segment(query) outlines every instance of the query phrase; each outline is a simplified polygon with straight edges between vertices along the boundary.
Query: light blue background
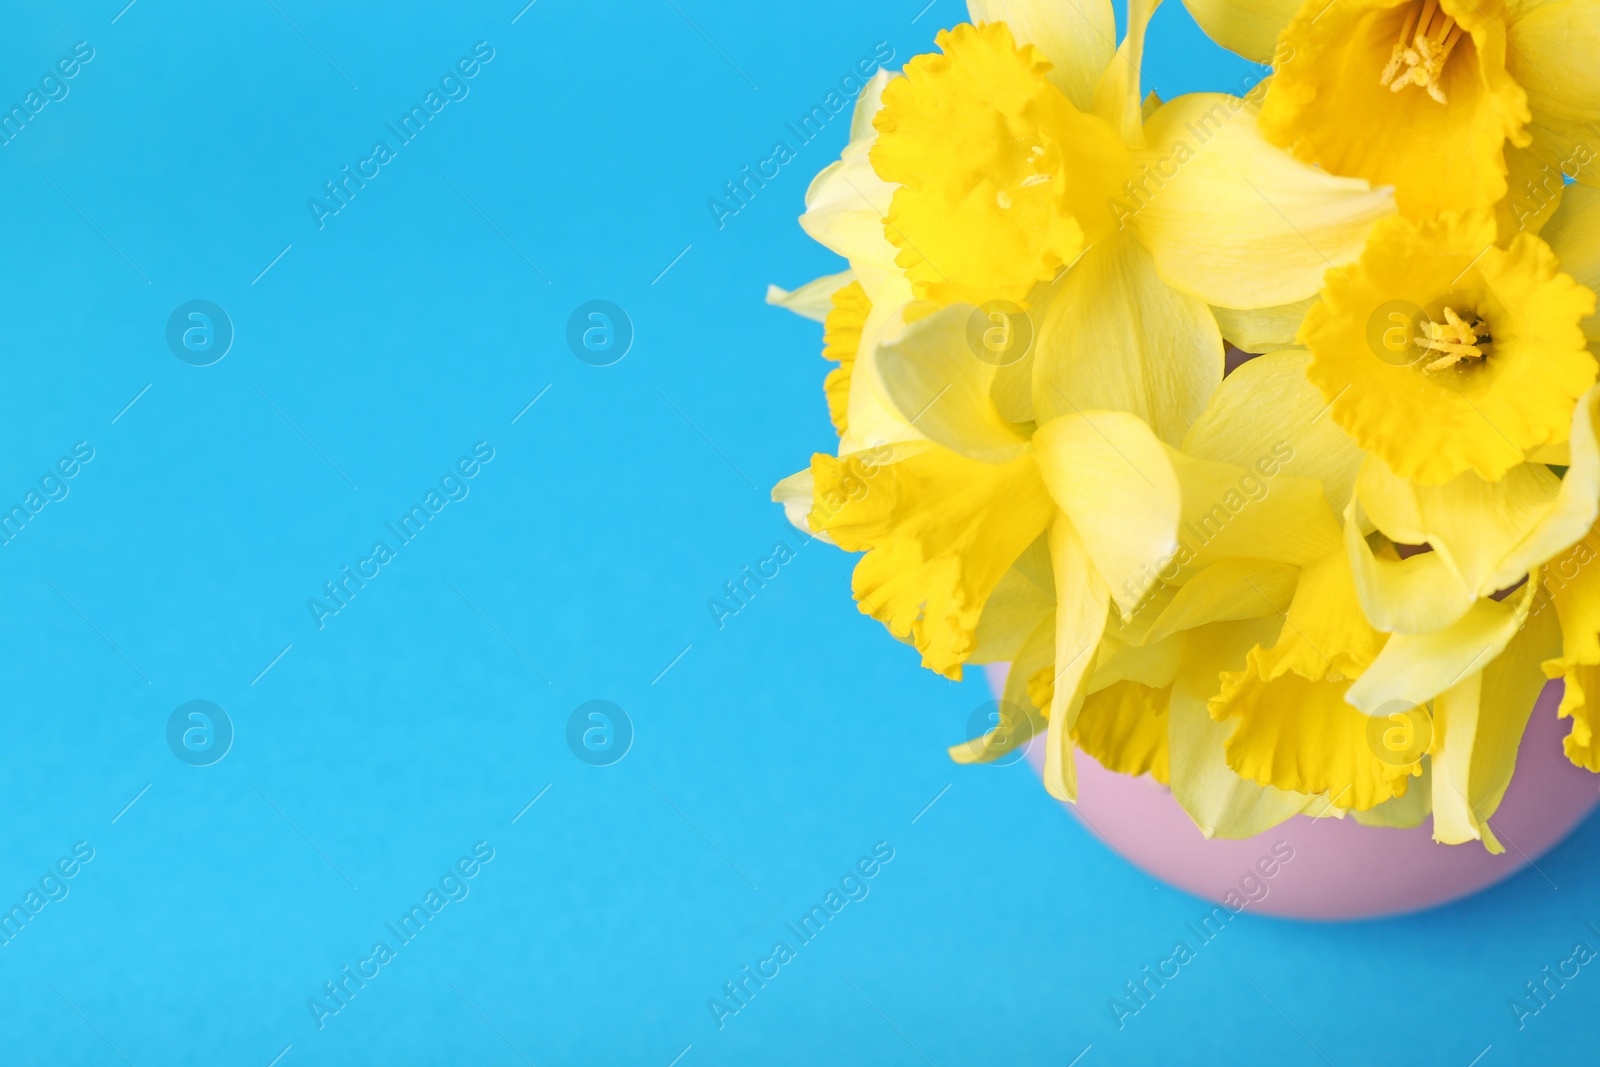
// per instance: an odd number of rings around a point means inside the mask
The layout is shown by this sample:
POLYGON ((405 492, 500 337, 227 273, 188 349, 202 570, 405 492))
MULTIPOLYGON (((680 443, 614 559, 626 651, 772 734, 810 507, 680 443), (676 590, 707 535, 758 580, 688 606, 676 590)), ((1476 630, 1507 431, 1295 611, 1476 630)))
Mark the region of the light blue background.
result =
MULTIPOLYGON (((1106 1002, 1205 910, 1193 897, 1151 886, 1050 801, 1027 768, 956 768, 943 754, 988 694, 980 677, 952 686, 925 672, 848 599, 849 557, 811 544, 719 631, 705 602, 791 533, 766 490, 829 444, 817 326, 762 305, 767 282, 792 286, 839 266, 795 225, 806 183, 844 144, 841 118, 719 232, 705 203, 882 40, 904 61, 964 15, 954 1, 756 5, 700 0, 426 4, 315 4, 305 0, 68 0, 11 5, 0 25, 0 100, 17 101, 80 39, 96 56, 0 155, 8 244, 0 268, 0 502, 17 501, 80 439, 96 457, 0 554, 3 743, 0 747, 0 899, 15 900, 80 839, 96 856, 0 954, 0 1062, 90 1064, 603 1064, 1020 1063, 1120 1063, 1470 1063, 1529 1063, 1591 1054, 1600 978, 1588 969, 1519 1034, 1506 1002, 1600 921, 1600 823, 1592 820, 1540 867, 1474 900, 1408 920, 1329 927, 1242 917, 1119 1033, 1106 1002), (470 488, 320 631, 305 604, 481 439, 496 451, 470 488), (480 840, 496 855, 425 931, 320 1030, 306 1004, 480 840), (494 60, 321 231, 305 205, 481 39, 494 60), (706 1005, 880 840, 895 859, 722 1030, 706 1005), (173 358, 162 336, 171 310, 200 297, 225 307, 238 334, 225 360, 199 369, 173 358), (172 709, 193 698, 218 702, 238 731, 228 757, 202 770, 176 760, 163 735, 172 709), (585 366, 564 345, 568 313, 593 297, 626 307, 638 336, 615 367, 585 366), (623 761, 597 770, 568 751, 567 716, 592 698, 624 707, 637 733, 623 761)), ((1254 79, 1169 4, 1155 25, 1147 81, 1165 97, 1254 79)))

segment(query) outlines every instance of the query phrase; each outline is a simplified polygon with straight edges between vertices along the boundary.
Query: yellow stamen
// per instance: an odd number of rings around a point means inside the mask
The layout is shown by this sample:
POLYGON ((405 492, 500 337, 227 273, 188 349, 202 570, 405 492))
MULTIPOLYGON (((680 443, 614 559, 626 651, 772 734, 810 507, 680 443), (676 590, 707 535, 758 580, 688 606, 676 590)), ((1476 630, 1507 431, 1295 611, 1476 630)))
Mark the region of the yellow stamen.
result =
POLYGON ((1428 0, 1419 10, 1414 4, 1409 10, 1398 41, 1394 46, 1389 60, 1380 75, 1380 85, 1388 87, 1392 92, 1399 92, 1408 86, 1423 88, 1433 100, 1441 104, 1449 103, 1440 83, 1445 64, 1463 34, 1455 20, 1439 6, 1439 0, 1428 0))
POLYGON ((1433 371, 1445 369, 1464 359, 1484 359, 1487 354, 1486 349, 1492 341, 1485 323, 1475 317, 1470 323, 1462 318, 1449 306, 1442 309, 1446 320, 1443 324, 1430 321, 1423 325, 1424 336, 1414 337, 1413 342, 1429 353, 1440 353, 1439 357, 1426 365, 1424 370, 1433 371))

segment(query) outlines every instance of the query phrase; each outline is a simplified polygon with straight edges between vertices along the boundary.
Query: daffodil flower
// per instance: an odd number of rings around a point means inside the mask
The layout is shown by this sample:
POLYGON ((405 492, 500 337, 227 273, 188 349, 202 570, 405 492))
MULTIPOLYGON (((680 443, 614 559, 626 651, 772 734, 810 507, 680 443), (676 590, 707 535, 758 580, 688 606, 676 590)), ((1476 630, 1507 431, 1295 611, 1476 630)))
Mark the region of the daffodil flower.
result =
MULTIPOLYGON (((1110 58, 1087 31, 1015 38, 1034 24, 981 23, 940 33, 941 54, 918 57, 885 90, 868 156, 875 175, 893 189, 883 213, 883 232, 919 299, 984 307, 996 301, 1029 307, 1038 336, 1032 366, 1032 416, 1039 421, 1075 410, 1108 409, 1136 413, 1173 444, 1203 408, 1221 373, 1221 337, 1208 304, 1231 310, 1275 307, 1311 296, 1326 266, 1353 259, 1373 221, 1393 211, 1388 194, 1299 164, 1261 138, 1250 102, 1220 94, 1196 94, 1142 107, 1138 82, 1145 25, 1155 4, 1135 3, 1126 40, 1110 58), (1081 87, 1075 99, 1060 89, 1061 81, 1081 87)), ((1011 14, 1048 5, 1011 3, 1011 14)), ((988 5, 973 4, 975 21, 989 15, 988 5)))
POLYGON ((1330 416, 1366 453, 1357 473, 1354 520, 1345 527, 1363 610, 1380 631, 1416 633, 1441 630, 1466 614, 1481 599, 1506 589, 1584 536, 1600 509, 1600 467, 1586 395, 1596 380, 1597 364, 1587 332, 1594 332, 1595 293, 1560 267, 1569 262, 1588 281, 1600 281, 1600 196, 1584 188, 1564 202, 1543 239, 1522 233, 1501 249, 1488 213, 1443 216, 1420 223, 1397 217, 1380 223, 1359 263, 1329 273, 1326 288, 1299 331, 1311 354, 1306 374, 1329 406, 1330 416), (1440 338, 1454 317, 1474 337, 1470 343, 1440 338), (1432 551, 1402 559, 1384 545, 1428 546, 1432 551), (1560 478, 1546 464, 1568 468, 1560 478), (1376 550, 1366 535, 1381 536, 1376 550))
POLYGON ((1184 0, 1198 22, 1217 42, 1255 61, 1278 63, 1260 118, 1268 139, 1335 173, 1363 177, 1378 185, 1393 185, 1401 211, 1421 218, 1445 211, 1486 210, 1512 192, 1515 224, 1531 229, 1561 194, 1562 174, 1595 186, 1600 158, 1600 76, 1600 8, 1586 0, 1184 0))
MULTIPOLYGON (((1232 419, 1205 418, 1196 428, 1221 440, 1268 441, 1286 432, 1282 419, 1314 419, 1319 472, 1330 506, 1342 515, 1341 548, 1303 565, 1281 633, 1251 650, 1243 670, 1228 668, 1208 705, 1218 720, 1234 725, 1226 746, 1227 765, 1245 778, 1294 792, 1317 793, 1382 825, 1413 825, 1431 812, 1436 840, 1452 843, 1481 839, 1493 852, 1501 849, 1489 823, 1508 784, 1522 733, 1546 674, 1579 681, 1579 695, 1563 704, 1563 713, 1575 719, 1567 753, 1577 762, 1590 761, 1593 714, 1580 692, 1590 662, 1600 663, 1600 590, 1580 568, 1582 545, 1569 551, 1593 526, 1600 503, 1600 443, 1595 432, 1600 386, 1561 406, 1569 425, 1561 434, 1566 471, 1561 479, 1535 459, 1522 462, 1491 482, 1470 469, 1439 485, 1420 484, 1395 475, 1384 458, 1362 452, 1316 369, 1329 351, 1286 350, 1252 360, 1226 379, 1211 409, 1232 419), (1418 775, 1428 788, 1425 798, 1410 795, 1418 775), (1559 572, 1546 564, 1567 551, 1559 572)), ((1382 347, 1365 355, 1385 371, 1430 374, 1425 367, 1393 367, 1382 360, 1382 347)), ((1338 283, 1359 286, 1366 259, 1338 283)), ((1392 400, 1405 386, 1383 378, 1392 400)), ((1445 373, 1481 373, 1475 364, 1445 373)), ((1432 447, 1449 450, 1448 436, 1432 447)), ((1342 385, 1335 398, 1355 392, 1342 385)))

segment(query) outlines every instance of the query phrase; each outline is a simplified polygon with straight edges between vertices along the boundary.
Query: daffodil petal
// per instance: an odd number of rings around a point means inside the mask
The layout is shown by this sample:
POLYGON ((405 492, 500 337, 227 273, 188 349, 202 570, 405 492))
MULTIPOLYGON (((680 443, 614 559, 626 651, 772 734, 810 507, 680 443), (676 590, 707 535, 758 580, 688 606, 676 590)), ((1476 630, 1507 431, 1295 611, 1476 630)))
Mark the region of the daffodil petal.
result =
POLYGON ((1365 826, 1405 829, 1416 827, 1432 814, 1432 768, 1431 759, 1425 759, 1422 764, 1422 773, 1418 779, 1410 783, 1405 794, 1391 799, 1369 810, 1350 813, 1355 821, 1365 826))
POLYGON ((1364 811, 1405 792, 1404 776, 1416 770, 1422 754, 1420 746, 1405 764, 1379 751, 1370 738, 1371 720, 1344 700, 1349 684, 1372 660, 1386 639, 1368 623, 1361 609, 1349 563, 1343 552, 1337 550, 1301 570, 1298 586, 1275 645, 1251 649, 1243 671, 1222 672, 1219 692, 1208 704, 1214 719, 1236 723, 1226 749, 1229 766, 1250 780, 1295 792, 1322 795, 1332 807, 1364 811))
POLYGON ((1056 582, 1058 606, 1055 637, 1055 654, 1051 672, 1052 696, 1042 778, 1049 793, 1061 800, 1076 801, 1077 789, 1071 733, 1086 693, 1086 684, 1109 613, 1110 593, 1069 520, 1059 519, 1050 526, 1050 548, 1056 582))
POLYGON ((844 429, 840 436, 839 455, 848 455, 873 447, 926 440, 926 435, 901 415, 889 395, 880 369, 879 346, 885 333, 894 329, 901 318, 901 309, 910 298, 908 288, 903 302, 895 305, 871 304, 861 327, 845 393, 844 429))
POLYGON ((1595 407, 1600 404, 1600 386, 1593 387, 1579 402, 1573 416, 1571 465, 1561 480, 1541 464, 1525 463, 1511 469, 1501 480, 1489 483, 1470 471, 1440 485, 1419 485, 1399 478, 1378 458, 1369 459, 1358 478, 1358 493, 1367 515, 1393 541, 1409 544, 1428 543, 1453 566, 1466 587, 1479 597, 1505 588, 1582 537, 1600 514, 1600 450, 1595 437, 1595 407))
POLYGON ((1481 838, 1491 853, 1504 851, 1488 823, 1498 808, 1512 776, 1522 735, 1544 681, 1536 666, 1560 647, 1560 632, 1553 613, 1543 612, 1529 616, 1526 625, 1514 636, 1502 655, 1480 672, 1440 694, 1436 702, 1433 771, 1434 840, 1452 845, 1481 838))
MULTIPOLYGON (((1529 567, 1518 566, 1512 551, 1557 503, 1562 481, 1542 465, 1525 463, 1512 468, 1501 480, 1490 482, 1469 471, 1441 485, 1419 485, 1396 476, 1378 457, 1370 457, 1357 479, 1360 501, 1370 519, 1390 540, 1404 544, 1429 544, 1448 561, 1475 596, 1485 596, 1518 581, 1529 567)), ((1588 528, 1586 523, 1574 533, 1573 540, 1588 528)))
POLYGON ((1216 43, 1255 62, 1265 64, 1273 59, 1277 37, 1293 18, 1300 6, 1299 0, 1184 0, 1184 5, 1204 32, 1216 43))
MULTIPOLYGON (((1368 738, 1372 719, 1343 700, 1347 683, 1307 679, 1293 672, 1265 680, 1253 666, 1230 677, 1212 706, 1213 714, 1236 722, 1226 745, 1227 762, 1241 777, 1289 791, 1325 796, 1331 805, 1355 811, 1366 811, 1407 791, 1408 768, 1393 766, 1382 760, 1368 738)), ((1261 652, 1258 648, 1251 653, 1252 661, 1261 652)))
POLYGON ((1090 696, 1120 682, 1136 682, 1147 687, 1159 689, 1169 686, 1175 677, 1181 663, 1185 646, 1185 635, 1180 631, 1159 641, 1136 645, 1127 644, 1108 634, 1102 642, 1098 659, 1087 685, 1090 696))
MULTIPOLYGON (((1600 189, 1573 184, 1565 189, 1560 207, 1551 218, 1541 234, 1559 259, 1563 270, 1573 276, 1576 281, 1592 290, 1600 291, 1600 189)), ((1582 326, 1590 343, 1600 343, 1600 314, 1584 319, 1582 326)))
POLYGON ((1443 629, 1463 617, 1479 596, 1476 590, 1468 586, 1447 556, 1438 552, 1425 552, 1403 559, 1379 559, 1363 535, 1357 518, 1360 502, 1352 499, 1346 513, 1344 532, 1345 544, 1363 610, 1375 628, 1385 632, 1424 633, 1443 629))
POLYGON ((1536 584, 1530 583, 1503 602, 1480 598, 1460 619, 1445 629, 1421 634, 1393 634, 1372 663, 1352 685, 1346 699, 1368 714, 1380 714, 1401 703, 1411 706, 1422 705, 1481 670, 1499 656, 1529 616, 1536 584))
POLYGON ((765 301, 770 305, 782 307, 806 318, 822 323, 831 309, 833 295, 853 281, 853 272, 847 271, 818 278, 792 291, 785 290, 775 285, 769 285, 765 301))
POLYGON ((951 759, 960 764, 989 762, 1005 755, 1031 740, 1046 724, 1041 709, 1035 707, 1028 693, 1027 680, 1031 675, 1052 662, 1054 651, 1054 619, 1046 615, 1019 648, 1009 670, 1000 700, 1002 721, 1008 715, 1019 716, 1019 721, 1005 721, 978 737, 948 749, 951 759))
POLYGON ((1181 513, 1180 490, 1167 449, 1144 423, 1126 412, 1096 411, 1065 416, 1040 427, 1033 438, 1041 474, 1055 502, 1075 526, 1076 536, 1124 613, 1137 606, 1148 573, 1177 549, 1177 524, 1181 513))
POLYGON ((1077 746, 1109 770, 1135 776, 1147 773, 1157 782, 1169 782, 1168 713, 1170 687, 1153 688, 1135 681, 1120 681, 1087 696, 1077 719, 1073 735, 1077 746))
POLYGON ((1373 223, 1395 211, 1391 194, 1360 179, 1339 177, 1300 162, 1266 141, 1256 125, 1254 107, 1243 99, 1219 94, 1191 94, 1172 100, 1155 113, 1146 127, 1147 147, 1137 158, 1149 166, 1141 187, 1148 191, 1130 206, 1132 223, 1167 282, 1213 305, 1234 308, 1272 307, 1302 300, 1319 291, 1325 271, 1358 258, 1373 223))
POLYGON ((1127 411, 1146 421, 1161 439, 1175 446, 1202 411, 1223 376, 1223 346, 1216 322, 1203 302, 1174 290, 1161 279, 1148 253, 1126 232, 1089 250, 1057 285, 1039 322, 1034 363, 1034 401, 1040 423, 1061 414, 1098 409, 1127 411))
POLYGON ((1109 0, 967 0, 971 22, 1006 21, 1019 44, 1033 44, 1052 65, 1048 77, 1082 112, 1092 109, 1095 86, 1115 53, 1116 20, 1109 0))
POLYGON ((1237 670, 1244 665, 1247 652, 1258 643, 1271 640, 1281 620, 1270 619, 1214 624, 1191 633, 1185 662, 1174 681, 1169 706, 1169 757, 1172 793, 1206 837, 1243 838, 1260 833, 1303 811, 1319 812, 1328 809, 1327 800, 1265 786, 1240 777, 1226 764, 1225 747, 1233 726, 1212 719, 1207 704, 1219 688, 1218 670, 1237 670))
POLYGON ((1184 440, 1182 451, 1196 457, 1231 464, 1271 480, 1281 473, 1321 481, 1329 506, 1337 513, 1342 512, 1350 497, 1364 453, 1328 415, 1328 405, 1306 376, 1310 353, 1296 347, 1248 361, 1225 378, 1184 440))
POLYGON ((1297 332, 1308 310, 1316 300, 1315 295, 1299 301, 1277 306, 1245 310, 1214 306, 1212 310, 1225 340, 1244 352, 1255 354, 1267 353, 1297 346, 1297 332))
POLYGON ((1128 0, 1128 29, 1114 59, 1105 69, 1095 91, 1094 110, 1119 130, 1125 143, 1135 146, 1142 144, 1142 100, 1140 88, 1142 60, 1147 26, 1162 0, 1128 0))
POLYGON ((1600 183, 1593 166, 1573 165, 1575 148, 1587 148, 1587 159, 1592 165, 1600 142, 1594 124, 1600 121, 1600 71, 1593 58, 1600 53, 1600 9, 1587 0, 1541 0, 1519 5, 1511 29, 1513 47, 1506 51, 1506 68, 1525 90, 1533 120, 1533 145, 1552 167, 1567 166, 1578 182, 1593 186, 1600 183))
POLYGON ((1040 536, 1018 559, 997 584, 984 606, 976 631, 976 646, 967 659, 974 663, 988 663, 1012 660, 1019 655, 1017 649, 1055 609, 1054 585, 1049 566, 1047 538, 1040 536), (1040 575, 1029 563, 1029 557, 1043 556, 1043 571, 1040 575))
POLYGON ((1281 473, 1266 479, 1257 470, 1194 458, 1183 452, 1174 455, 1174 464, 1182 489, 1183 509, 1177 562, 1182 576, 1229 557, 1253 558, 1299 566, 1329 556, 1340 543, 1339 527, 1319 481, 1281 473))
POLYGON ((1265 560, 1229 558, 1206 567, 1184 583, 1157 617, 1144 638, 1146 642, 1159 642, 1176 633, 1213 622, 1241 620, 1283 614, 1291 603, 1299 573, 1298 567, 1265 560))
POLYGON ((1519 231, 1540 235, 1564 198, 1564 176, 1558 166, 1547 163, 1535 149, 1518 147, 1508 144, 1504 150, 1507 172, 1508 196, 1495 205, 1495 214, 1500 243, 1508 243, 1519 231))
POLYGON ((824 543, 833 544, 832 537, 825 532, 812 531, 808 519, 814 505, 814 483, 812 471, 809 467, 779 481, 772 490, 771 499, 783 506, 786 518, 795 528, 824 543))
MULTIPOLYGON (((1575 765, 1600 773, 1600 746, 1596 746, 1596 733, 1600 731, 1600 565, 1600 528, 1596 528, 1542 571, 1542 577, 1560 623, 1562 644, 1560 656, 1548 659, 1543 665, 1546 676, 1564 681, 1564 691, 1558 711, 1560 717, 1573 719, 1572 728, 1564 742, 1564 752, 1575 765)), ((1545 605, 1542 600, 1535 605, 1535 612, 1545 605)))
POLYGON ((960 454, 994 464, 1018 457, 1029 447, 1024 432, 1001 416, 990 394, 1000 367, 976 355, 968 341, 968 324, 977 308, 959 303, 927 313, 929 305, 911 305, 881 339, 877 353, 878 370, 886 390, 902 418, 932 440, 960 454), (911 314, 920 310, 925 313, 910 322, 911 314))
POLYGON ((878 135, 870 120, 881 109, 881 94, 893 75, 881 70, 870 79, 858 98, 852 124, 852 136, 840 159, 823 170, 813 180, 805 196, 806 210, 799 220, 802 227, 815 240, 848 259, 856 276, 875 305, 896 308, 911 298, 911 286, 895 262, 896 250, 884 234, 883 221, 891 206, 894 187, 877 176, 868 157, 878 135))

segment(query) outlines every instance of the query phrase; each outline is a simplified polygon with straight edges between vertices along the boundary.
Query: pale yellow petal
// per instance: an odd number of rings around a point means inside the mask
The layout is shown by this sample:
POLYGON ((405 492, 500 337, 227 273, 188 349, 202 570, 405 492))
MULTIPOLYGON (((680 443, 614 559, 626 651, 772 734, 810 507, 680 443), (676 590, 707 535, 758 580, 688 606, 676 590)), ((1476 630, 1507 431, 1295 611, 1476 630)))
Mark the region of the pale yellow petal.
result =
POLYGON ((1526 92, 1533 119, 1534 148, 1554 167, 1565 167, 1578 181, 1592 186, 1600 183, 1594 162, 1600 157, 1600 135, 1593 124, 1600 122, 1600 66, 1594 59, 1600 55, 1600 9, 1590 0, 1544 0, 1517 5, 1508 30, 1511 47, 1506 50, 1506 68, 1526 92))
POLYGON ((1328 404, 1305 377, 1311 354, 1297 347, 1250 360, 1226 377, 1185 439, 1181 450, 1194 457, 1232 464, 1270 480, 1282 474, 1321 481, 1330 508, 1341 514, 1349 500, 1364 454, 1328 414, 1328 404))
POLYGON ((1364 612, 1376 628, 1385 632, 1422 633, 1444 629, 1465 615, 1479 596, 1476 590, 1468 586, 1443 553, 1425 552, 1402 559, 1392 549, 1379 557, 1362 533, 1359 501, 1352 499, 1346 514, 1344 533, 1345 543, 1364 612))
POLYGON ((1225 744, 1233 726, 1212 719, 1206 704, 1219 688, 1219 671, 1242 669, 1247 652, 1258 643, 1271 641, 1282 621, 1276 617, 1262 620, 1214 624, 1191 633, 1185 662, 1173 686, 1169 706, 1169 755, 1172 793, 1206 837, 1242 838, 1261 833, 1299 812, 1324 813, 1330 807, 1325 799, 1289 792, 1242 778, 1226 765, 1225 744))
POLYGON ((1045 725, 1044 711, 1034 705, 1028 693, 1028 677, 1052 663, 1054 654, 1054 619, 1046 615, 1019 648, 1011 664, 1000 700, 1000 724, 979 737, 951 747, 948 751, 953 761, 963 764, 988 762, 1005 755, 1031 740, 1045 725))
POLYGON ((1014 660, 1020 646, 1055 609, 1054 586, 1050 568, 1047 538, 1040 536, 1018 559, 997 584, 984 606, 976 631, 976 646, 968 657, 970 663, 988 663, 1014 660), (1042 557, 1042 570, 1034 564, 1034 557, 1042 557))
POLYGON ((969 322, 978 309, 961 303, 934 310, 927 304, 913 304, 903 311, 881 337, 876 355, 878 371, 887 393, 902 418, 936 443, 968 457, 994 463, 1016 458, 1029 447, 1025 429, 1003 419, 991 396, 999 366, 975 354, 968 338, 969 322))
POLYGON ((1424 634, 1394 634, 1373 662, 1349 689, 1348 701, 1369 714, 1378 714, 1401 702, 1411 706, 1423 704, 1480 671, 1501 654, 1529 616, 1536 584, 1532 582, 1502 602, 1480 598, 1463 617, 1445 629, 1424 634))
POLYGON ((1055 654, 1050 677, 1052 692, 1043 776, 1046 789, 1059 800, 1076 801, 1077 789, 1071 733, 1086 693, 1086 684, 1109 613, 1110 597, 1105 583, 1069 521, 1060 518, 1050 526, 1050 543, 1058 604, 1055 638, 1055 654))
POLYGON ((1033 439, 1041 473, 1054 500, 1076 528, 1076 536, 1120 607, 1126 612, 1138 605, 1146 573, 1177 550, 1177 526, 1181 512, 1180 490, 1168 450, 1142 421, 1122 411, 1087 411, 1059 418, 1039 428, 1033 439))
POLYGON ((1128 0, 1128 29, 1114 59, 1106 68, 1095 90, 1094 110, 1121 133, 1123 140, 1131 146, 1138 146, 1143 142, 1142 121, 1141 69, 1147 26, 1162 0, 1128 0))
POLYGON ((1034 45, 1052 65, 1048 78, 1082 111, 1092 110, 1095 86, 1115 53, 1116 20, 1109 0, 967 0, 971 22, 1005 21, 1019 44, 1034 45))
POLYGON ((1164 279, 1212 305, 1236 308, 1271 307, 1303 300, 1320 290, 1325 271, 1358 258, 1373 223, 1394 211, 1392 195, 1359 179, 1339 177, 1295 160, 1286 151, 1267 143, 1256 125, 1254 107, 1240 98, 1217 94, 1191 94, 1170 101, 1153 116, 1146 129, 1148 146, 1138 158, 1150 168, 1137 183, 1146 191, 1132 205, 1131 224, 1151 252, 1164 279))
POLYGON ((879 365, 879 347, 885 333, 895 328, 901 317, 901 309, 910 298, 908 286, 900 303, 887 305, 873 303, 862 326, 855 359, 852 365, 846 405, 845 431, 841 434, 839 453, 845 455, 881 445, 925 441, 926 437, 920 430, 901 415, 888 394, 879 365))
POLYGON ((1293 18, 1300 5, 1299 0, 1184 0, 1184 4, 1204 32, 1215 42, 1257 63, 1266 64, 1273 60, 1277 37, 1293 18))
POLYGON ((1176 557, 1181 579, 1210 564, 1228 558, 1252 558, 1298 566, 1330 556, 1340 543, 1339 525, 1327 502, 1321 482, 1280 472, 1269 478, 1252 469, 1194 458, 1184 452, 1174 455, 1174 466, 1181 484, 1183 511, 1179 532, 1180 546, 1176 557))
POLYGON ((775 285, 769 285, 766 296, 766 302, 771 305, 782 307, 804 317, 822 323, 831 309, 833 295, 854 280, 853 272, 847 270, 839 273, 820 277, 792 291, 785 290, 775 285))
MULTIPOLYGON (((1430 544, 1453 568, 1476 597, 1487 595, 1515 583, 1529 568, 1512 551, 1556 505, 1562 481, 1544 465, 1524 463, 1511 469, 1502 479, 1490 483, 1470 471, 1440 485, 1419 485, 1396 476, 1380 458, 1372 457, 1363 465, 1356 490, 1368 518, 1392 541, 1403 544, 1430 544)), ((1582 534, 1593 520, 1592 510, 1585 524, 1577 528, 1568 544, 1582 534)))
POLYGON ((1578 541, 1600 516, 1600 450, 1595 433, 1596 406, 1600 404, 1600 385, 1590 389, 1575 407, 1571 435, 1571 463, 1562 479, 1541 464, 1525 463, 1512 468, 1501 480, 1489 483, 1470 471, 1441 485, 1425 486, 1402 480, 1375 456, 1364 465, 1358 480, 1358 493, 1366 513, 1386 537, 1403 544, 1430 544, 1453 567, 1466 587, 1481 597, 1518 582, 1527 572, 1578 541))
POLYGON ((1160 641, 1177 632, 1213 622, 1241 620, 1283 614, 1290 605, 1299 574, 1298 568, 1288 564, 1256 559, 1228 558, 1202 569, 1182 585, 1155 618, 1144 638, 1148 642, 1160 641))
POLYGON ((808 519, 814 504, 814 483, 811 468, 808 467, 778 482, 772 490, 771 499, 783 506, 786 519, 799 530, 810 536, 829 544, 833 543, 832 537, 824 532, 813 532, 808 519))
POLYGON ((1436 702, 1433 771, 1434 840, 1453 844, 1481 838, 1492 853, 1504 851, 1489 825, 1511 779, 1522 735, 1544 681, 1537 665, 1560 649, 1560 635, 1554 612, 1531 614, 1500 657, 1479 672, 1440 695, 1436 702))
POLYGON ((1121 682, 1136 682, 1146 687, 1160 689, 1169 686, 1174 679, 1181 663, 1185 647, 1185 634, 1180 632, 1159 641, 1136 645, 1127 644, 1108 633, 1102 640, 1096 664, 1091 674, 1087 689, 1091 695, 1121 682))
POLYGON ((806 193, 806 210, 799 220, 802 227, 814 239, 849 260, 856 276, 875 305, 896 308, 911 298, 910 285, 895 262, 896 250, 884 234, 883 222, 892 202, 894 187, 877 177, 868 157, 877 136, 870 119, 880 110, 882 93, 892 75, 881 69, 868 83, 857 99, 851 139, 839 159, 816 175, 806 193))
POLYGON ((1267 353, 1297 346, 1297 332, 1308 310, 1317 298, 1311 295, 1303 300, 1277 306, 1245 310, 1214 306, 1212 310, 1217 320, 1224 339, 1246 353, 1267 353))
MULTIPOLYGON (((1573 276, 1579 283, 1593 290, 1600 291, 1600 189, 1575 185, 1565 189, 1561 205, 1542 232, 1542 236, 1559 258, 1562 269, 1573 276)), ((1600 342, 1600 314, 1584 319, 1582 325, 1590 344, 1600 342)), ((1600 167, 1600 155, 1588 169, 1592 172, 1600 167)), ((1600 144, 1600 133, 1595 138, 1600 144)))
POLYGON ((1202 411, 1223 375, 1223 347, 1216 321, 1203 302, 1172 289, 1160 278, 1148 253, 1127 232, 1091 248, 1057 285, 1040 322, 1034 366, 1034 403, 1040 423, 1062 414, 1099 409, 1127 411, 1146 421, 1162 439, 1175 446, 1202 411))

